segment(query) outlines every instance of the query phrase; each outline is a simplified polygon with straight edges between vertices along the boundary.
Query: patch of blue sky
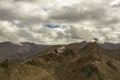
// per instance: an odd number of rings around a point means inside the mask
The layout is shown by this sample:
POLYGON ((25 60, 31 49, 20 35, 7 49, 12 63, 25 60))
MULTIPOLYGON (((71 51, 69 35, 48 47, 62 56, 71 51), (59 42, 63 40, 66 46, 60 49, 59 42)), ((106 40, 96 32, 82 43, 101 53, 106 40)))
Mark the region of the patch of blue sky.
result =
POLYGON ((67 27, 63 25, 59 25, 49 24, 44 24, 45 27, 52 28, 64 28, 67 27))

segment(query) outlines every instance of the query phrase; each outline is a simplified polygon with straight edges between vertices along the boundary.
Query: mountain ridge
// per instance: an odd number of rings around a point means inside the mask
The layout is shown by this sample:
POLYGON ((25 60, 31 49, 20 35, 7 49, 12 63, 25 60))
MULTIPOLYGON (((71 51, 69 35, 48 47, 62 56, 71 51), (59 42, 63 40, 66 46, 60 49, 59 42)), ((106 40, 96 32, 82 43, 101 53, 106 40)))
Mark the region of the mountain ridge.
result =
POLYGON ((43 45, 26 42, 22 42, 21 44, 16 44, 9 42, 3 42, 1 43, 0 44, 0 61, 3 61, 5 59, 21 59, 21 60, 26 58, 30 56, 32 56, 40 52, 50 46, 46 45, 43 45))
MULTIPOLYGON (((107 55, 109 54, 109 50, 105 50, 107 49, 101 47, 98 43, 93 42, 89 43, 85 46, 82 45, 77 43, 73 44, 65 45, 61 45, 53 46, 49 47, 38 54, 36 56, 27 58, 25 61, 19 61, 21 62, 15 61, 12 62, 6 59, 6 60, 0 63, 0 80, 120 80, 120 75, 119 77, 120 71, 120 61, 115 59, 114 57, 107 55), (61 50, 63 51, 58 51, 61 50)), ((115 53, 110 52, 113 54, 115 53)))

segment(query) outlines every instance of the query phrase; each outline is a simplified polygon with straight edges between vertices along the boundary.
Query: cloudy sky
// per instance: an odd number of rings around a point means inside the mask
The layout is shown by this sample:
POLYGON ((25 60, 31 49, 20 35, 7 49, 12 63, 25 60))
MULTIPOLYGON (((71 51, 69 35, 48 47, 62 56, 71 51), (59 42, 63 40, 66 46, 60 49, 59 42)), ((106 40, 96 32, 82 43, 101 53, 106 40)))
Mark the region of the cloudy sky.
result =
POLYGON ((84 40, 89 41, 93 40, 91 39, 94 38, 98 38, 100 42, 112 42, 116 43, 120 42, 120 0, 0 0, 0 42, 6 41, 10 41, 14 43, 24 42, 26 41, 33 42, 41 44, 65 44, 73 42, 79 42, 84 40))

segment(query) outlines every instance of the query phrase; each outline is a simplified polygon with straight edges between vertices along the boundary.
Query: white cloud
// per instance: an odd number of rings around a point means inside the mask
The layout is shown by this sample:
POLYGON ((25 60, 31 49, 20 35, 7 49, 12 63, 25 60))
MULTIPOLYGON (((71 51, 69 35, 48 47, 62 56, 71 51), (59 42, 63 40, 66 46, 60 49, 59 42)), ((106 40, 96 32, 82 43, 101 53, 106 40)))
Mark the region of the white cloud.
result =
POLYGON ((120 13, 119 9, 120 7, 118 6, 120 1, 118 0, 98 0, 100 1, 94 0, 88 0, 90 1, 82 0, 0 0, 0 41, 11 41, 15 43, 23 41, 27 41, 45 44, 61 44, 73 42, 78 42, 84 40, 90 41, 95 37, 99 39, 101 41, 116 42, 120 42, 120 23, 119 25, 120 17, 120 13), (44 26, 44 24, 48 24, 64 26, 63 25, 66 27, 53 28, 49 28, 44 26))
POLYGON ((10 22, 6 21, 0 21, 0 38, 1 36, 0 41, 4 40, 7 41, 12 41, 12 42, 17 40, 18 42, 19 40, 19 36, 17 36, 17 33, 19 29, 18 27, 10 22), (3 39, 2 40, 2 38, 3 38, 3 39))

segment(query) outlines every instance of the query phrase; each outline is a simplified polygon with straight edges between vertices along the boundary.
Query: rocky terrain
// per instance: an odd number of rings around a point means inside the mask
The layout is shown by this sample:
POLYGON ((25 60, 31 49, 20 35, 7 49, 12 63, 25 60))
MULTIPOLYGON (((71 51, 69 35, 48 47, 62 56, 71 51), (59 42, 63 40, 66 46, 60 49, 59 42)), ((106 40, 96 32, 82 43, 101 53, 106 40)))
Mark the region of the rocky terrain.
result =
POLYGON ((66 45, 62 45, 52 46, 46 49, 38 54, 34 56, 30 57, 23 61, 11 61, 7 59, 0 63, 0 80, 120 80, 120 59, 119 61, 120 55, 120 51, 118 50, 109 50, 102 47, 98 44, 95 42, 91 42, 84 46, 79 43, 77 43, 66 45))

